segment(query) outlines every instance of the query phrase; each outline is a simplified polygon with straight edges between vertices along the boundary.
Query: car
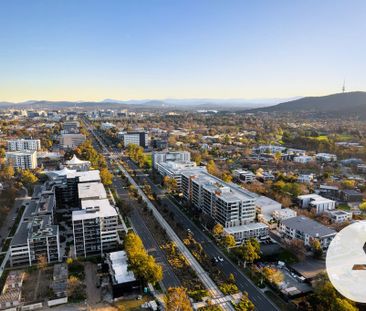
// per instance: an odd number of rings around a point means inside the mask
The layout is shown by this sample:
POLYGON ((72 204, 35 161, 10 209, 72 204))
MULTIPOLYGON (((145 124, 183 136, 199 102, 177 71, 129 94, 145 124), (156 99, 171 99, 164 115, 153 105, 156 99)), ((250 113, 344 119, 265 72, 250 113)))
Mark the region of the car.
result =
POLYGON ((213 257, 213 261, 216 263, 218 263, 218 258, 217 257, 213 257))
POLYGON ((217 257, 220 262, 223 262, 225 260, 221 257, 219 256, 217 257))

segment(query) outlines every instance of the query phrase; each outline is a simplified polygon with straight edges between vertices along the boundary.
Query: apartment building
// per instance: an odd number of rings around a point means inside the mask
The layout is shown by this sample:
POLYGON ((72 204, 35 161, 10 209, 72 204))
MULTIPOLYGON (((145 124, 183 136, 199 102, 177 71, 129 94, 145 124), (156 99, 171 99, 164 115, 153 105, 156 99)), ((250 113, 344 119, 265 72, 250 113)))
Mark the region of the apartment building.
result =
POLYGON ((233 171, 233 175, 236 180, 240 182, 247 183, 253 182, 256 178, 256 176, 253 172, 246 170, 238 169, 233 171))
POLYGON ((64 133, 66 134, 61 134, 60 139, 60 146, 64 149, 73 149, 80 145, 81 144, 86 140, 86 136, 82 134, 78 133, 64 133))
POLYGON ((317 153, 315 157, 316 159, 317 160, 321 162, 333 162, 337 161, 337 156, 335 154, 323 153, 317 153))
POLYGON ((313 209, 316 214, 319 215, 328 211, 336 209, 335 208, 336 202, 333 200, 328 199, 321 196, 317 194, 308 194, 306 195, 301 195, 297 197, 299 204, 301 208, 306 208, 313 209))
POLYGON ((124 141, 123 142, 125 149, 128 145, 133 144, 140 146, 144 148, 148 147, 149 144, 149 140, 147 132, 143 131, 137 131, 135 132, 122 132, 118 133, 118 137, 122 139, 124 141))
POLYGON ((46 183, 36 189, 29 204, 26 208, 23 215, 23 222, 19 225, 10 245, 10 261, 11 265, 32 265, 37 263, 39 256, 44 256, 48 263, 57 262, 61 260, 59 235, 59 229, 58 225, 54 225, 53 218, 53 214, 56 204, 54 189, 51 184, 46 183))
POLYGON ((10 151, 39 151, 41 148, 41 143, 39 139, 17 139, 15 140, 8 140, 7 143, 7 150, 10 151))
POLYGON ((102 254, 105 252, 115 250, 117 245, 118 237, 117 233, 118 221, 118 216, 114 207, 110 204, 108 199, 99 199, 95 200, 81 200, 81 209, 72 212, 72 221, 74 240, 74 249, 76 257, 82 256, 85 257, 92 255, 102 254))
POLYGON ((268 226, 264 224, 258 224, 254 222, 256 215, 256 207, 255 203, 258 196, 232 183, 226 183, 212 175, 204 171, 197 172, 193 170, 182 171, 181 182, 181 188, 184 198, 192 203, 193 206, 208 215, 217 222, 223 225, 225 232, 229 234, 233 234, 238 244, 249 237, 255 237, 259 238, 268 235, 268 226))
POLYGON ((190 152, 186 151, 163 151, 159 152, 153 152, 152 155, 152 162, 153 168, 158 169, 158 164, 166 162, 180 162, 182 163, 191 161, 191 157, 190 152))
POLYGON ((15 168, 23 169, 35 169, 37 166, 37 152, 35 151, 9 151, 11 152, 6 152, 6 159, 7 163, 15 168))
POLYGON ((339 210, 331 210, 333 211, 328 211, 327 214, 330 219, 333 223, 341 223, 349 221, 351 221, 353 217, 353 213, 349 211, 339 210))
POLYGON ((167 176, 176 180, 178 190, 179 189, 181 189, 182 172, 187 169, 193 171, 199 172, 200 171, 206 171, 206 168, 202 166, 201 167, 197 166, 194 162, 172 162, 168 161, 170 162, 162 162, 157 164, 157 170, 161 176, 167 176))
POLYGON ((72 208, 79 207, 80 204, 78 194, 78 185, 83 183, 98 182, 98 184, 101 180, 99 170, 82 171, 72 170, 65 167, 61 170, 55 171, 50 171, 46 172, 49 178, 55 185, 55 190, 57 207, 68 208, 72 208))
POLYGON ((337 232, 309 218, 302 216, 297 216, 281 221, 279 228, 279 230, 283 237, 290 240, 294 239, 298 239, 304 242, 304 246, 305 245, 310 247, 312 239, 316 239, 320 242, 323 249, 327 249, 330 243, 335 236, 337 232))

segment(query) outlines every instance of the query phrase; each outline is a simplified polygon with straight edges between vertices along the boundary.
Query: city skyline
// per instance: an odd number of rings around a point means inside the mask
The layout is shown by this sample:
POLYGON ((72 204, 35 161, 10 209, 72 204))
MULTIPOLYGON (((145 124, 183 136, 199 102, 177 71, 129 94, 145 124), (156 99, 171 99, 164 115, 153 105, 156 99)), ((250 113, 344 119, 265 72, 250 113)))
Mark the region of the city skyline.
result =
POLYGON ((110 98, 119 100, 142 99, 191 98, 241 98, 245 99, 266 98, 283 98, 324 95, 341 92, 344 78, 346 82, 346 91, 366 90, 366 82, 363 76, 366 66, 363 60, 365 25, 363 21, 366 5, 363 1, 353 1, 351 7, 347 1, 297 2, 290 1, 253 3, 238 1, 227 3, 219 1, 138 1, 76 1, 72 2, 56 1, 11 1, 0 4, 0 101, 22 102, 28 100, 67 100, 98 101, 110 98))

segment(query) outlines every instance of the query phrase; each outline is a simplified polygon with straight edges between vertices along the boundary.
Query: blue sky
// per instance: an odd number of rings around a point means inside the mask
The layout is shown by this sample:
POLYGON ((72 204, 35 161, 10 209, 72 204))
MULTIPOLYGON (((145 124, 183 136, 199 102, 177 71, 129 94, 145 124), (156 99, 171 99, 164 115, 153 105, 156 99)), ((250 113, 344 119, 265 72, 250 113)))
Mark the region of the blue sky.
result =
POLYGON ((366 90, 366 1, 295 0, 249 1, 183 0, 179 1, 167 0, 96 0, 0 0, 0 100, 19 101, 30 99, 71 100, 101 100, 105 98, 126 99, 151 98, 265 98, 328 94, 340 91, 345 77, 347 90, 366 90))

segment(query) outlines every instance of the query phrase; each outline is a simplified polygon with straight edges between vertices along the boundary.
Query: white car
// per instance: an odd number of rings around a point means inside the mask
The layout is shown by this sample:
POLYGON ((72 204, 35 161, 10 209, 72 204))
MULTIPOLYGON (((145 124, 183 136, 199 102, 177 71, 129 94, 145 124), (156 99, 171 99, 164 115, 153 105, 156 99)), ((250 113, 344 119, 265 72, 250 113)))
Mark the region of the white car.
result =
POLYGON ((220 262, 223 262, 225 260, 221 257, 219 256, 217 257, 220 262))

